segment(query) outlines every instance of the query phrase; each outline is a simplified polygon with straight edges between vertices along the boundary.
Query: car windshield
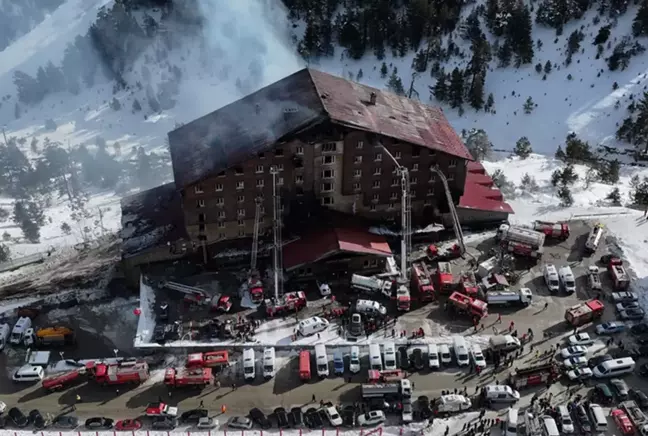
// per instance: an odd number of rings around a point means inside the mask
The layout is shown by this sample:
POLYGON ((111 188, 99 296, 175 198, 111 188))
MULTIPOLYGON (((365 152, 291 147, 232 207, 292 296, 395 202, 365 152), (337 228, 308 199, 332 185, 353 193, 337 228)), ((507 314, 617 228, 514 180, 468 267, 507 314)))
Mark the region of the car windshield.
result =
POLYGON ((273 365, 265 365, 264 367, 264 371, 267 372, 273 372, 273 365))
POLYGON ((556 287, 559 286, 559 282, 556 280, 552 280, 551 279, 550 284, 552 287, 556 287))
POLYGON ((250 367, 246 367, 244 371, 245 374, 250 374, 254 373, 254 368, 250 367))
POLYGON ((574 287, 575 287, 575 282, 570 280, 568 280, 565 282, 565 286, 569 288, 574 287))
POLYGON ((327 370, 328 369, 328 365, 324 364, 319 364, 317 367, 318 371, 323 372, 327 370))

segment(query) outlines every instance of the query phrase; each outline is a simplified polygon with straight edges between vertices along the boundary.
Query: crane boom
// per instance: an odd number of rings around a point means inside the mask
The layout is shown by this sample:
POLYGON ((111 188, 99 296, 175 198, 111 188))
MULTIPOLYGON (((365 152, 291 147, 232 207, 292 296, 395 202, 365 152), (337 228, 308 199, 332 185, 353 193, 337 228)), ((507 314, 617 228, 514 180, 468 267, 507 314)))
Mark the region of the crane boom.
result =
POLYGON ((281 205, 281 200, 277 188, 277 176, 278 172, 277 167, 273 166, 269 169, 272 176, 273 202, 273 237, 274 241, 273 248, 273 261, 274 283, 274 293, 275 301, 279 301, 280 295, 283 295, 282 283, 283 267, 281 240, 282 239, 281 230, 281 217, 280 213, 281 205))
POLYGON ((463 233, 452 197, 446 176, 443 173, 436 165, 435 167, 431 167, 431 171, 437 174, 441 180, 444 188, 445 195, 447 200, 450 213, 453 224, 453 228, 455 235, 457 239, 460 250, 460 255, 463 256, 466 252, 466 250, 463 233))
POLYGON ((262 202, 260 197, 255 198, 255 217, 253 233, 253 241, 251 255, 251 273, 255 272, 257 268, 258 247, 259 237, 260 219, 262 202))

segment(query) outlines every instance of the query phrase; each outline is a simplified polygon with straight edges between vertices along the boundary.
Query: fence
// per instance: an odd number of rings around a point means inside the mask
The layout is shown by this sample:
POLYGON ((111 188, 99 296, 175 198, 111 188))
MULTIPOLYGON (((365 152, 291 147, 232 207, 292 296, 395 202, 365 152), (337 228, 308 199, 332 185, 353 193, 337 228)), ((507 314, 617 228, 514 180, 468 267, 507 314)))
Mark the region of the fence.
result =
MULTIPOLYGON (((22 431, 0 430, 0 435, 7 436, 119 436, 177 436, 181 435, 186 436, 268 436, 266 435, 281 436, 382 436, 383 432, 383 427, 366 430, 350 430, 342 429, 328 430, 324 429, 318 430, 311 430, 305 429, 284 431, 280 430, 274 431, 252 430, 225 430, 203 431, 183 431, 179 430, 171 431, 130 431, 132 432, 118 431, 22 431)), ((384 432, 392 436, 419 435, 423 434, 423 430, 417 431, 406 431, 402 428, 394 428, 393 432, 384 432)))
POLYGON ((40 253, 35 254, 7 261, 0 264, 0 272, 4 272, 13 270, 35 263, 39 263, 44 261, 46 257, 46 254, 40 253))

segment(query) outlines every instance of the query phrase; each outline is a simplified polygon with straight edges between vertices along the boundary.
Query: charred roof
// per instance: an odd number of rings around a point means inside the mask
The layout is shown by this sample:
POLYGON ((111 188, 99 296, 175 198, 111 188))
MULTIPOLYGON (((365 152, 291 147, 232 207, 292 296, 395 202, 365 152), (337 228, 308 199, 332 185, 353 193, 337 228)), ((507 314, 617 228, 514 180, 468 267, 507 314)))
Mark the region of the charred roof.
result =
POLYGON ((173 163, 175 182, 178 187, 183 187, 238 164, 259 153, 272 149, 277 142, 288 136, 328 120, 334 123, 377 134, 442 152, 464 159, 473 160, 470 154, 439 108, 434 108, 413 100, 312 69, 303 69, 241 99, 176 129, 169 133, 170 152, 173 163))

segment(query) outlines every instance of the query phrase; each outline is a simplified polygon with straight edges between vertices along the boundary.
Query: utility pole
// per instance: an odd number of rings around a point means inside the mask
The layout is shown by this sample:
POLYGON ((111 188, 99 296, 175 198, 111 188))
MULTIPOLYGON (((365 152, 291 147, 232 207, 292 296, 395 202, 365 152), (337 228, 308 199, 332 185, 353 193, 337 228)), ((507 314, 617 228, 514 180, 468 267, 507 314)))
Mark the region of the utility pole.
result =
POLYGON ((413 72, 411 82, 408 94, 408 98, 410 98, 410 100, 415 92, 418 99, 418 92, 414 90, 414 87, 415 81, 419 74, 417 72, 413 72))

